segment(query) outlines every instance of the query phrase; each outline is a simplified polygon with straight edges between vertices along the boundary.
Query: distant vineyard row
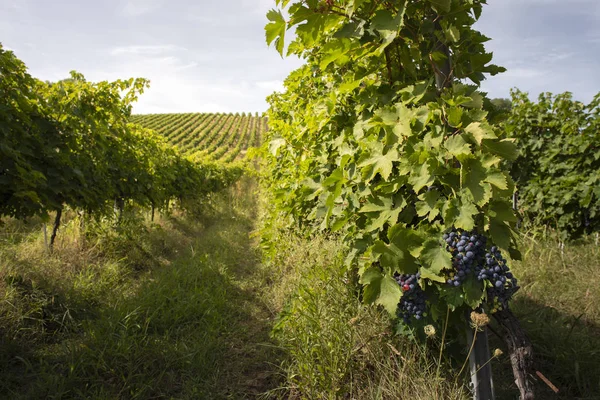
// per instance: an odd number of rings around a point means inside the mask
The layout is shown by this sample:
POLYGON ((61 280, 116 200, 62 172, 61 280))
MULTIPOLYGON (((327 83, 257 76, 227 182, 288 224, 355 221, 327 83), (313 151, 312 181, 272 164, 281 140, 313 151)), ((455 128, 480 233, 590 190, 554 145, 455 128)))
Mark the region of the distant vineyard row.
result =
POLYGON ((260 145, 261 138, 267 129, 266 119, 256 114, 195 113, 184 113, 180 114, 160 114, 132 115, 131 122, 153 130, 167 139, 169 143, 177 147, 185 154, 202 156, 226 162, 231 162, 244 156, 248 148, 260 145))

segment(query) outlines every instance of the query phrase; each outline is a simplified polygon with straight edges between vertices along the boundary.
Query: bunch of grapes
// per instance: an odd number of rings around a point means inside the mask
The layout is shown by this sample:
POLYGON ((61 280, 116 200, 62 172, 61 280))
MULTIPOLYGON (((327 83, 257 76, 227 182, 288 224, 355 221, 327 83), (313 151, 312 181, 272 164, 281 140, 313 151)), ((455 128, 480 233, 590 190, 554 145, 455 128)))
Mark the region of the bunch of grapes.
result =
POLYGON ((492 246, 489 252, 485 253, 485 261, 480 265, 476 266, 475 271, 478 281, 489 281, 492 286, 487 289, 488 298, 492 303, 492 313, 507 308, 508 302, 513 294, 518 289, 517 280, 510 271, 500 251, 496 246, 492 246))
POLYGON ((479 234, 474 231, 469 232, 460 230, 453 230, 441 236, 447 244, 446 248, 452 255, 453 270, 449 274, 447 280, 447 284, 451 286, 457 287, 461 285, 469 274, 476 270, 481 263, 485 254, 485 247, 487 240, 485 236, 479 234))
POLYGON ((420 277, 420 273, 418 272, 415 274, 396 274, 395 277, 403 292, 401 299, 398 306, 398 315, 403 318, 405 324, 410 324, 411 317, 413 317, 417 320, 419 320, 426 316, 426 301, 425 294, 418 281, 420 277))

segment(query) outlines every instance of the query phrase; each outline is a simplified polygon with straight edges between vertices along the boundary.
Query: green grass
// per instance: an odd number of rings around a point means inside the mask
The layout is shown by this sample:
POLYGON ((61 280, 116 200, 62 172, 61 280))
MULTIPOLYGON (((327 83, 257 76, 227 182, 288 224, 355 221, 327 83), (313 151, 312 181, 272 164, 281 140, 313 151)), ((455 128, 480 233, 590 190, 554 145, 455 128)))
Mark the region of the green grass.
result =
POLYGON ((249 235, 252 230, 255 212, 251 181, 244 181, 233 191, 215 200, 215 208, 199 222, 176 214, 160 218, 158 224, 134 223, 118 232, 107 226, 95 227, 96 233, 82 243, 77 220, 73 218, 60 233, 55 253, 51 256, 46 255, 40 233, 35 231, 2 247, 0 273, 3 279, 0 288, 0 397, 8 399, 138 399, 161 398, 198 399, 253 398, 273 385, 278 376, 275 364, 279 352, 269 341, 272 315, 262 301, 260 258, 249 235))

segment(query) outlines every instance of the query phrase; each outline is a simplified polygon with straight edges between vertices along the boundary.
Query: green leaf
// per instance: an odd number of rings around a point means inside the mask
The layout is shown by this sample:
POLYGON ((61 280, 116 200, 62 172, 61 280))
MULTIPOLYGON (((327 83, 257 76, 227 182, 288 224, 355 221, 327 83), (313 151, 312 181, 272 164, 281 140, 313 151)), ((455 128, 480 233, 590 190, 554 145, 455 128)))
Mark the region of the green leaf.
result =
POLYGON ((419 166, 415 166, 409 178, 409 183, 413 186, 413 190, 417 193, 424 187, 433 184, 434 179, 429 169, 428 163, 425 163, 419 166))
POLYGON ((398 11, 395 15, 389 10, 378 10, 372 18, 371 21, 371 29, 378 32, 383 40, 383 43, 379 46, 375 52, 375 54, 382 54, 385 48, 393 42, 404 25, 404 19, 406 8, 406 0, 404 0, 397 4, 398 11))
POLYGON ((411 120, 412 115, 412 111, 407 107, 403 104, 400 103, 396 105, 396 112, 398 120, 393 129, 394 134, 401 140, 412 135, 411 120))
POLYGON ((471 155, 472 153, 470 146, 465 140, 462 135, 454 135, 444 142, 444 146, 449 153, 455 157, 460 158, 463 156, 471 155))
POLYGON ((358 22, 354 21, 353 22, 349 22, 343 25, 333 36, 336 38, 361 38, 364 34, 364 27, 365 21, 358 22))
POLYGON ((376 217, 370 219, 364 231, 369 232, 382 229, 386 223, 393 225, 397 224, 399 214, 406 205, 406 201, 400 197, 395 205, 391 196, 389 197, 380 197, 373 199, 364 205, 359 211, 361 213, 373 213, 376 217))
POLYGON ((484 291, 483 283, 471 277, 466 280, 462 285, 465 293, 464 300, 469 307, 473 309, 479 307, 483 299, 483 289, 484 291))
POLYGON ((373 303, 383 305, 386 310, 392 315, 396 314, 398 304, 402 295, 401 289, 393 277, 383 274, 375 267, 371 267, 361 275, 361 283, 365 285, 363 292, 363 299, 366 304, 373 303))
POLYGON ((379 173, 383 179, 387 181, 393 169, 393 162, 399 160, 399 155, 397 149, 392 149, 383 154, 383 143, 378 143, 373 146, 370 157, 358 164, 366 175, 366 181, 369 182, 379 173))
POLYGON ((483 147, 492 153, 500 156, 507 160, 512 161, 516 160, 518 156, 518 150, 515 144, 513 139, 505 139, 500 141, 486 140, 483 141, 483 147))
POLYGON ((451 8, 451 0, 429 0, 429 2, 433 5, 436 10, 446 12, 450 12, 451 8))
POLYGON ((493 243, 503 249, 507 249, 510 247, 511 239, 511 230, 509 226, 505 223, 492 220, 490 223, 489 231, 489 235, 493 243))
POLYGON ((444 30, 447 40, 451 41, 456 43, 460 41, 460 32, 457 27, 451 25, 446 29, 444 30))
POLYGON ((441 194, 436 190, 431 190, 420 196, 419 197, 422 201, 417 202, 415 205, 417 212, 417 216, 423 217, 429 215, 428 220, 431 221, 437 217, 440 213, 440 209, 438 206, 438 200, 441 194))
POLYGON ((415 249, 421 245, 421 239, 411 230, 406 228, 398 224, 388 230, 389 244, 381 240, 375 242, 371 249, 372 253, 379 257, 380 264, 391 274, 395 272, 410 274, 416 273, 418 268, 415 257, 411 254, 411 250, 415 249))
POLYGON ((402 295, 401 289, 399 285, 393 277, 387 275, 381 280, 380 287, 380 292, 378 297, 375 303, 382 305, 392 316, 396 316, 398 304, 402 295))
POLYGON ((474 139, 476 143, 480 145, 484 139, 493 139, 497 138, 497 137, 493 129, 488 123, 484 122, 474 122, 465 127, 465 132, 470 135, 474 139))
POLYGON ((484 206, 489 200, 492 194, 492 192, 490 184, 486 182, 488 175, 488 171, 481 163, 479 159, 465 161, 463 164, 462 175, 463 186, 467 193, 471 194, 471 198, 478 206, 484 206))
POLYGON ((468 231, 474 228, 475 224, 473 216, 478 214, 478 209, 473 203, 463 200, 458 210, 458 215, 454 221, 454 225, 456 228, 463 229, 468 231))
POLYGON ((286 24, 285 20, 283 16, 279 10, 272 9, 267 13, 267 17, 270 22, 265 26, 266 38, 267 44, 270 45, 275 40, 275 48, 283 58, 284 41, 285 41, 286 24))
POLYGON ((383 279, 383 275, 379 268, 375 267, 370 267, 362 274, 359 280, 361 284, 365 285, 363 293, 363 299, 366 304, 374 303, 379 296, 381 280, 383 279))
POLYGON ((501 190, 507 190, 508 188, 507 178, 503 172, 499 171, 495 171, 495 172, 488 173, 486 179, 485 177, 485 181, 495 186, 501 190))
POLYGON ((269 142, 269 151, 272 155, 276 156, 278 152, 279 148, 280 148, 286 144, 286 143, 285 139, 281 138, 276 138, 269 142))
POLYGON ((420 257, 422 264, 421 272, 426 271, 428 278, 439 282, 444 282, 445 280, 441 275, 442 269, 452 269, 451 254, 436 240, 430 240, 425 243, 425 245, 420 257))
POLYGON ((499 223, 510 222, 517 222, 517 219, 513 210, 509 203, 507 201, 499 200, 495 200, 490 202, 488 212, 490 218, 495 220, 499 223))
POLYGON ((451 107, 447 110, 448 122, 450 126, 458 128, 462 126, 462 122, 461 121, 464 111, 463 112, 464 109, 460 107, 451 107))
POLYGON ((461 288, 450 287, 446 285, 442 285, 440 292, 440 297, 445 300, 447 304, 451 310, 455 310, 460 307, 464 304, 464 294, 461 288))

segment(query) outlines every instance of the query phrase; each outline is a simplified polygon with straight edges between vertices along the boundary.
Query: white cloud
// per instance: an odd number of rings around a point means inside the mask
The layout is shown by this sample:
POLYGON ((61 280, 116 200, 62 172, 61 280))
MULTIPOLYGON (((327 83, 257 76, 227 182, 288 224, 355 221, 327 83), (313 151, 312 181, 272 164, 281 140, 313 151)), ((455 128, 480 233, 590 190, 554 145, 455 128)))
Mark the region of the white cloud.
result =
POLYGON ((271 92, 277 91, 279 92, 283 92, 284 90, 284 86, 283 81, 279 80, 270 80, 268 81, 259 81, 255 83, 256 86, 261 89, 271 92))
POLYGON ((157 10, 162 4, 164 0, 128 0, 124 6, 120 10, 121 14, 125 16, 131 16, 131 17, 143 15, 151 12, 157 10))
POLYGON ((265 25, 266 23, 266 15, 267 11, 271 9, 276 8, 274 0, 242 0, 242 6, 246 9, 253 13, 261 15, 265 17, 265 25))
POLYGON ((504 78, 508 77, 516 79, 529 79, 538 77, 542 76, 546 74, 546 72, 537 68, 528 68, 511 68, 501 75, 504 78))
POLYGON ((174 45, 135 45, 131 46, 121 46, 114 48, 109 53, 114 56, 119 55, 125 54, 134 55, 158 55, 169 52, 180 51, 186 51, 186 48, 174 45))

